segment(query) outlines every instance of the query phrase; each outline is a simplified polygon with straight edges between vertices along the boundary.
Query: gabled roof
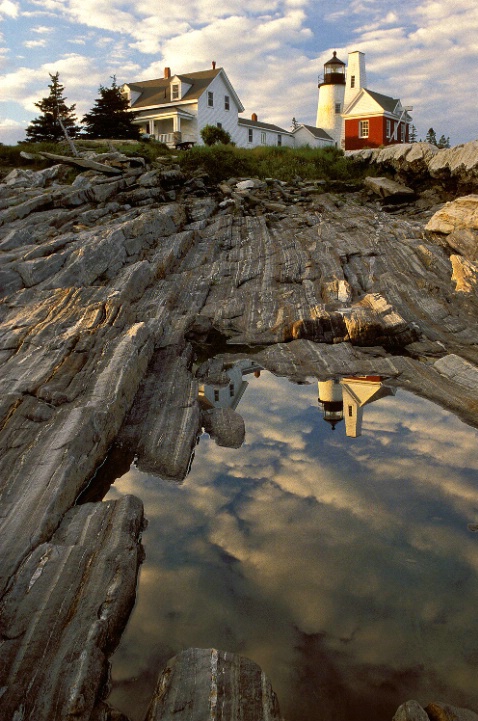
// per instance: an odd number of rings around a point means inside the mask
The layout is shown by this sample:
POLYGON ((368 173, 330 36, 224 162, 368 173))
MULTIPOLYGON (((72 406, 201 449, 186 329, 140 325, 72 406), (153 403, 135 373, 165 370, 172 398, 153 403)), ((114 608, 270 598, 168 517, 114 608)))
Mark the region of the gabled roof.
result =
POLYGON ((242 118, 238 118, 238 124, 243 126, 278 132, 282 134, 290 134, 290 131, 284 129, 280 127, 273 124, 242 118))
POLYGON ((392 113, 395 111, 396 107, 400 102, 400 100, 366 89, 363 90, 367 93, 385 110, 392 113))
POLYGON ((366 95, 385 112, 393 114, 396 112, 397 107, 400 103, 400 100, 370 90, 366 88, 361 88, 348 104, 344 109, 343 114, 346 115, 351 113, 353 107, 366 95))
POLYGON ((328 140, 333 141, 333 138, 325 131, 321 128, 316 127, 305 124, 301 124, 300 126, 293 131, 293 133, 298 131, 302 127, 306 129, 314 138, 328 140))
POLYGON ((207 70, 184 74, 178 74, 169 78, 162 78, 151 80, 134 82, 124 84, 131 90, 141 94, 131 105, 132 109, 137 110, 148 107, 166 105, 172 103, 179 104, 183 102, 197 100, 207 89, 212 82, 221 73, 239 107, 239 110, 243 110, 243 106, 233 88, 223 68, 215 68, 207 70), (182 82, 191 86, 180 100, 171 98, 172 81, 177 78, 182 82))

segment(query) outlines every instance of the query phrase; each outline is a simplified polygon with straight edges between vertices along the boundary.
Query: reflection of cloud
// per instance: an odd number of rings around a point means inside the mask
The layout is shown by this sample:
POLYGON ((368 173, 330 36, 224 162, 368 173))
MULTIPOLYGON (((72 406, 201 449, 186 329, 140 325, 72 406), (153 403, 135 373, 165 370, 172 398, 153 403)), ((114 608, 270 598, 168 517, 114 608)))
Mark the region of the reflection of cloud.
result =
MULTIPOLYGON (((287 718, 294 663, 299 675, 315 656, 296 653, 297 635, 321 637, 320 652, 332 670, 344 677, 344 693, 363 694, 370 703, 370 676, 396 683, 396 708, 403 699, 399 694, 404 688, 427 696, 431 681, 451 699, 460 699, 460 705, 478 705, 478 696, 471 681, 476 623, 474 599, 478 590, 475 535, 466 529, 476 507, 476 432, 433 405, 402 391, 367 408, 362 436, 352 441, 323 427, 314 386, 293 386, 264 372, 258 382, 253 377, 238 409, 246 421, 246 444, 239 450, 225 449, 202 437, 191 474, 181 486, 131 470, 121 481, 121 489, 142 496, 150 524, 144 535, 146 555, 137 610, 126 631, 149 660, 157 644, 166 643, 176 650, 190 645, 226 647, 255 659, 270 676, 287 718), (402 670, 423 666, 424 672, 414 675, 402 670)), ((127 676, 128 650, 118 652, 119 676, 127 676)), ((134 673, 147 674, 147 661, 140 661, 134 673)), ((332 718, 331 709, 324 707, 321 715, 332 718)))

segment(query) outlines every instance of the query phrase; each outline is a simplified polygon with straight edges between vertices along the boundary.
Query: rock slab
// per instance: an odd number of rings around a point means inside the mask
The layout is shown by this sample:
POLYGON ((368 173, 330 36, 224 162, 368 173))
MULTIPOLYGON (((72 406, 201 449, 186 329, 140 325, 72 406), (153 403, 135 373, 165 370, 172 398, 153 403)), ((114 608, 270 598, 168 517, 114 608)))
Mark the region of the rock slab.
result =
POLYGON ((154 697, 147 714, 146 721, 225 721, 280 721, 279 705, 268 678, 256 663, 242 656, 212 648, 206 649, 190 648, 172 658, 162 672, 155 690, 154 697))

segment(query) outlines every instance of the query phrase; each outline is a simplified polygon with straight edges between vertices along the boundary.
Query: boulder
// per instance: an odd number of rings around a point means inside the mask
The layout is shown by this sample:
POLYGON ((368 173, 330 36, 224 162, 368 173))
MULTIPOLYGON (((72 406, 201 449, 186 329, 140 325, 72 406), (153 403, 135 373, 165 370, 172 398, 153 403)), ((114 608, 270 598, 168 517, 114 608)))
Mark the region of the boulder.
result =
POLYGON ((416 197, 415 191, 408 187, 385 177, 370 177, 365 178, 364 185, 388 203, 405 202, 414 200, 416 197))
POLYGON ((393 717, 393 721, 429 721, 429 718, 427 714, 417 701, 413 700, 409 700, 400 706, 393 717))
POLYGON ((426 226, 428 232, 444 235, 449 246, 469 260, 473 261, 478 259, 478 195, 474 194, 458 198, 446 204, 432 216, 426 226))
POLYGON ((206 649, 190 648, 172 658, 160 675, 145 721, 208 721, 212 719, 219 721, 281 721, 278 702, 269 680, 258 665, 245 657, 212 648, 206 649))

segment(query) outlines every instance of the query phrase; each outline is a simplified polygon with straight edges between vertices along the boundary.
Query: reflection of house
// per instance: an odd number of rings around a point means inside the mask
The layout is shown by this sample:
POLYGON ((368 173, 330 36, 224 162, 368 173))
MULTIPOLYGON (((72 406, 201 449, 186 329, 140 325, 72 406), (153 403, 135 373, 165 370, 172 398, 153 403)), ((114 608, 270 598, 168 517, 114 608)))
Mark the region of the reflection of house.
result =
POLYGON ((324 418, 334 430, 338 422, 345 418, 345 429, 347 437, 359 437, 362 431, 363 407, 387 396, 394 395, 396 390, 383 384, 381 376, 344 377, 340 380, 334 379, 318 382, 318 399, 324 418))
POLYGON ((228 385, 218 384, 204 384, 199 386, 199 399, 202 405, 208 408, 230 408, 235 410, 239 403, 248 385, 247 381, 243 381, 243 376, 252 373, 259 376, 262 367, 250 360, 241 360, 230 368, 225 371, 229 379, 228 385))

